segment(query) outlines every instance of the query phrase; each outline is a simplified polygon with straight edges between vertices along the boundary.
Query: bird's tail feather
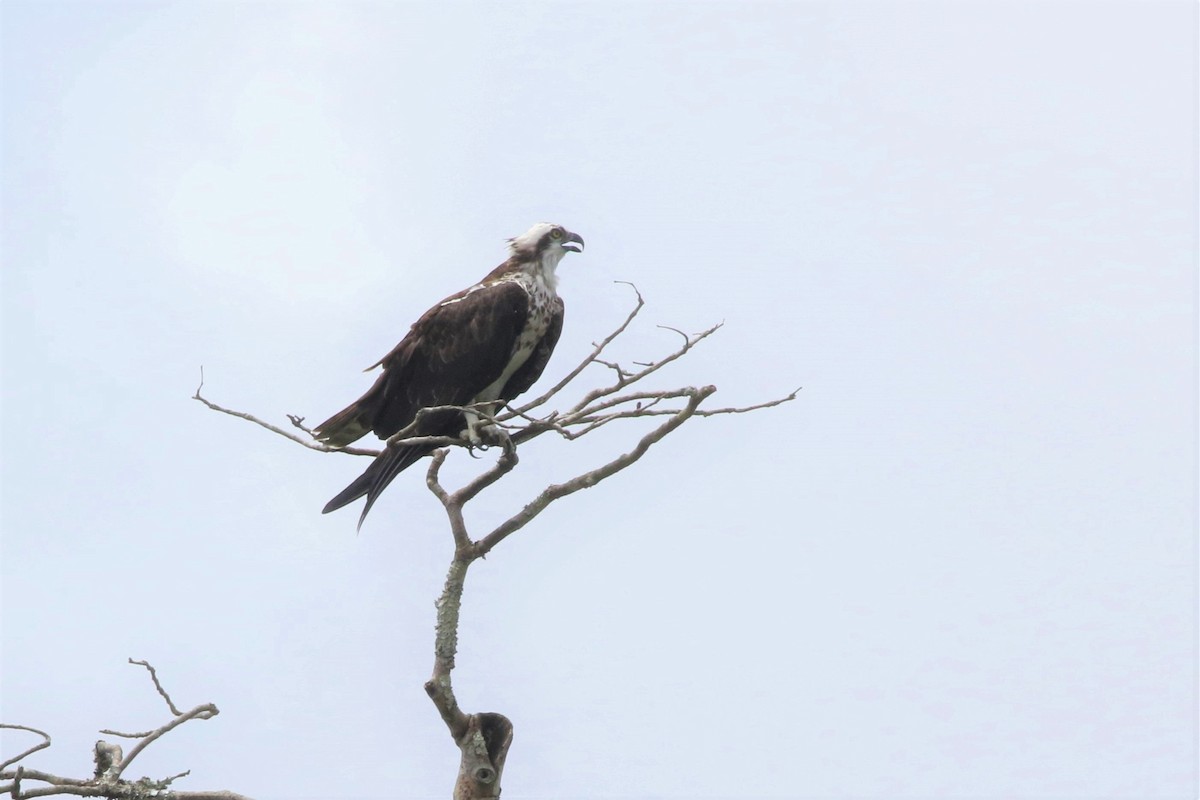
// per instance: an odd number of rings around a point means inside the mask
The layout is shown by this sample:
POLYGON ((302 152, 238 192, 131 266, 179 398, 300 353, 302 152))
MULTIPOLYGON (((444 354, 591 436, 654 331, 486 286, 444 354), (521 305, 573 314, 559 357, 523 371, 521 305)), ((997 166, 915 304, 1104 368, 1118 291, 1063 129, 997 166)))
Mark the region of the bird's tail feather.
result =
POLYGON ((371 431, 370 416, 362 409, 362 399, 339 412, 313 429, 315 438, 333 447, 345 447, 371 431))
POLYGON ((321 513, 330 513, 366 495, 367 499, 358 522, 359 530, 367 514, 382 492, 399 473, 430 452, 431 448, 392 445, 386 448, 368 467, 362 474, 325 505, 321 513))

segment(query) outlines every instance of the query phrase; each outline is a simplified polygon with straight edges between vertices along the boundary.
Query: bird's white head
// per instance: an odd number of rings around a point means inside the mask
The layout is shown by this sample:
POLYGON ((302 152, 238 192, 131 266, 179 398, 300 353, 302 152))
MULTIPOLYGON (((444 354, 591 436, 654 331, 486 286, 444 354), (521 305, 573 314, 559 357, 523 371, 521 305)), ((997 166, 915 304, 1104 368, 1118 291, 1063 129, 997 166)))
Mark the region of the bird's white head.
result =
POLYGON ((584 246, 584 240, 578 235, 559 225, 548 223, 537 223, 521 235, 508 240, 511 255, 523 261, 533 261, 538 262, 547 278, 553 279, 555 269, 560 261, 567 252, 581 252, 584 246))

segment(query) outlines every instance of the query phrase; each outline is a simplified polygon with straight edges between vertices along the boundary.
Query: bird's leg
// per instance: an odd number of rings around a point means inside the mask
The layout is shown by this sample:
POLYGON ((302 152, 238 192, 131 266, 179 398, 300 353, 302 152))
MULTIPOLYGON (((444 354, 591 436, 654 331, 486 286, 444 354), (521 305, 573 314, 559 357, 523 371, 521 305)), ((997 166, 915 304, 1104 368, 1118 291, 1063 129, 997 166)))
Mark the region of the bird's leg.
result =
MULTIPOLYGON (((484 450, 493 445, 502 445, 509 438, 507 433, 497 426, 482 418, 475 412, 467 409, 464 413, 468 425, 462 436, 468 441, 466 445, 469 451, 473 453, 476 448, 484 450)), ((494 412, 494 408, 489 408, 489 414, 494 412)))
POLYGON ((483 422, 475 411, 471 410, 464 410, 467 425, 462 437, 467 440, 468 451, 472 451, 476 448, 484 448, 485 446, 480 432, 484 426, 483 422))

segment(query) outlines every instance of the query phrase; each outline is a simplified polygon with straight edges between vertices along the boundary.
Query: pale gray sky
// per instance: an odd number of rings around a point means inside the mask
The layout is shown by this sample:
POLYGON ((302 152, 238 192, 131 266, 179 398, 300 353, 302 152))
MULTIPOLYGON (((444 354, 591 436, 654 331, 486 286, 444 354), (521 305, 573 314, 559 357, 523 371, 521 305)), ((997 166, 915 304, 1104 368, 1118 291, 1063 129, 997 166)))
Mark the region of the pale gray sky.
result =
MULTIPOLYGON (((471 571, 456 683, 465 708, 508 713, 517 729, 505 776, 505 798, 1194 797, 1197 791, 1196 640, 1197 11, 1194 3, 736 4, 67 3, 6 1, 3 8, 3 478, 1 718, 50 730, 56 741, 32 766, 83 775, 99 728, 147 729, 166 712, 128 656, 151 659, 180 705, 216 702, 222 715, 181 729, 142 755, 132 777, 194 771, 179 788, 229 788, 261 799, 446 797, 458 755, 421 687, 430 672, 433 611, 452 543, 418 470, 397 479, 356 536, 355 512, 317 513, 363 463, 310 452, 190 401, 203 363, 210 399, 282 422, 287 412, 323 419, 369 384, 359 370, 388 351, 430 303, 474 281, 503 258, 503 239, 547 218, 582 233, 589 248, 561 265, 567 329, 546 378, 554 381, 624 316, 633 280, 649 303, 621 358, 644 359, 676 344, 656 323, 697 331, 723 319, 727 327, 660 384, 716 383, 715 405, 755 402, 804 386, 796 402, 758 415, 691 422, 630 472, 562 502, 471 571)), ((575 447, 539 440, 514 475, 470 511, 479 528, 516 510, 539 488, 629 446, 634 428, 575 447)), ((456 454, 450 477, 481 468, 456 454)), ((3 736, 6 754, 27 740, 3 736)))

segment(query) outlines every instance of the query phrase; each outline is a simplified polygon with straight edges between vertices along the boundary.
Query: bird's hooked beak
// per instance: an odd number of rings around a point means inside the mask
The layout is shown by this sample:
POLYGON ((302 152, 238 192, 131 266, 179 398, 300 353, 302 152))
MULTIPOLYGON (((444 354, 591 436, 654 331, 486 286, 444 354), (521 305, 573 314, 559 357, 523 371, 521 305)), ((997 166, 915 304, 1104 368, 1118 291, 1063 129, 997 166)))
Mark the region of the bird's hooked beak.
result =
POLYGON ((561 242, 562 249, 577 253, 582 252, 584 245, 584 241, 582 237, 572 232, 564 231, 564 236, 561 242), (577 243, 578 247, 575 246, 571 243, 577 243))

